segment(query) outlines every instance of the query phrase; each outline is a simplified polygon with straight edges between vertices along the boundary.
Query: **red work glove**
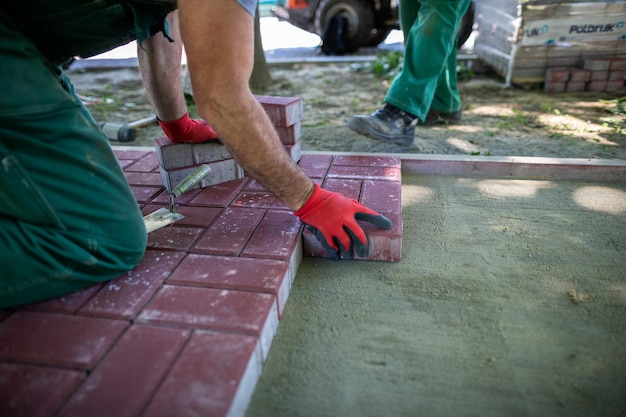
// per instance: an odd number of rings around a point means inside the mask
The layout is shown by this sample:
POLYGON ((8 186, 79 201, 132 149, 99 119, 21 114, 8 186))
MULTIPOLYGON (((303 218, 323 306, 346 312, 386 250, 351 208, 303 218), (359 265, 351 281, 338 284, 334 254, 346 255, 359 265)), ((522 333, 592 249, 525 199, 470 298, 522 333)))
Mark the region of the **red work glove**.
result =
POLYGON ((384 229, 390 229, 393 225, 391 220, 359 203, 340 194, 324 190, 316 182, 314 191, 305 204, 294 213, 315 235, 320 241, 327 252, 333 259, 352 259, 354 253, 361 257, 366 257, 368 249, 368 239, 356 220, 363 220, 384 229))
POLYGON ((158 122, 163 131, 172 142, 185 143, 200 143, 212 140, 215 141, 219 141, 217 133, 212 128, 210 125, 202 120, 198 120, 190 119, 187 112, 183 117, 173 121, 164 121, 158 120, 158 122))

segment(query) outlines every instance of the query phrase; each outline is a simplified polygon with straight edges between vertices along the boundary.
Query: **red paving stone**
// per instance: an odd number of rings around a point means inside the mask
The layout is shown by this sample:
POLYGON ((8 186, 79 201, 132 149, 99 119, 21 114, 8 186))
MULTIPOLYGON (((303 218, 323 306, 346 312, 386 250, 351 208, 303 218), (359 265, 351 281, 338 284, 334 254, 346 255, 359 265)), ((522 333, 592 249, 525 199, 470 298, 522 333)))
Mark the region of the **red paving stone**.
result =
POLYGON ((16 363, 0 362, 0 412, 4 416, 48 417, 52 415, 57 408, 73 391, 84 377, 84 372, 66 369, 38 366, 16 363))
MULTIPOLYGON (((114 280, 58 298, 0 312, 0 416, 178 416, 198 415, 213 416, 243 416, 265 361, 303 254, 327 256, 316 240, 287 208, 256 181, 244 178, 190 191, 176 199, 177 209, 186 218, 149 234, 146 255, 135 269, 114 280)), ((393 230, 384 231, 362 223, 371 241, 368 260, 400 260, 402 229, 399 157, 304 154, 299 165, 314 180, 326 188, 361 201, 395 221, 393 230)), ((144 215, 168 205, 169 195, 163 188, 156 151, 122 148, 115 151, 144 215)), ((299 101, 271 101, 268 108, 276 104, 276 117, 290 124, 302 110, 299 101), (282 113, 280 106, 292 106, 282 113)))
POLYGON ((247 335, 206 332, 195 332, 191 339, 167 376, 144 415, 153 417, 190 416, 210 416, 243 415, 248 402, 261 371, 262 362, 257 339, 247 335))
POLYGON ((0 359, 4 361, 21 362, 59 367, 87 370, 93 368, 109 348, 129 325, 128 321, 83 317, 72 315, 64 315, 36 312, 18 311, 0 325, 0 359))
POLYGON ((211 254, 215 254, 231 256, 239 256, 239 255, 257 227, 265 213, 265 209, 234 207, 228 207, 223 212, 221 216, 207 229, 199 240, 194 246, 194 251, 211 254))
POLYGON ((176 359, 191 334, 188 330, 138 325, 133 325, 111 349, 99 365, 86 379, 57 415, 58 417, 73 416, 86 416, 95 417, 102 416, 131 417, 139 415, 151 398, 153 393, 176 359))

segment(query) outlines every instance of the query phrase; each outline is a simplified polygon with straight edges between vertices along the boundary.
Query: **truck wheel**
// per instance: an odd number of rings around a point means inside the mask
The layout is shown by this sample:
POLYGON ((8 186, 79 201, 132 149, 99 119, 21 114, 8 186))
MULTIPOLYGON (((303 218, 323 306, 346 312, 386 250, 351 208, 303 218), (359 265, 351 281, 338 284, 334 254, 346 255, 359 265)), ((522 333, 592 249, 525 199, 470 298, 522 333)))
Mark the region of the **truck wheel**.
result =
POLYGON ((354 52, 367 43, 370 36, 370 32, 373 25, 373 12, 370 6, 363 1, 355 0, 322 0, 316 11, 314 24, 316 33, 321 37, 323 42, 327 41, 332 41, 334 34, 324 32, 333 17, 344 17, 347 25, 347 33, 344 39, 346 53, 354 52))
POLYGON ((364 46, 372 47, 376 47, 386 39, 390 33, 392 29, 388 28, 375 28, 371 30, 370 35, 368 39, 365 43, 364 46))

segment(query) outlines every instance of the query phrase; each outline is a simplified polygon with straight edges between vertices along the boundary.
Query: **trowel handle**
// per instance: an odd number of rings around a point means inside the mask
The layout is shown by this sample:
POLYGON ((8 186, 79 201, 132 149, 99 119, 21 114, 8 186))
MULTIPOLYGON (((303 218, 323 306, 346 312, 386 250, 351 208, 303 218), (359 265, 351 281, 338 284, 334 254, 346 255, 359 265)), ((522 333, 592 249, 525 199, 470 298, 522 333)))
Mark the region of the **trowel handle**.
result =
POLYGON ((211 167, 207 164, 202 165, 195 170, 174 188, 171 193, 173 197, 178 197, 188 191, 194 186, 202 180, 211 172, 211 167))

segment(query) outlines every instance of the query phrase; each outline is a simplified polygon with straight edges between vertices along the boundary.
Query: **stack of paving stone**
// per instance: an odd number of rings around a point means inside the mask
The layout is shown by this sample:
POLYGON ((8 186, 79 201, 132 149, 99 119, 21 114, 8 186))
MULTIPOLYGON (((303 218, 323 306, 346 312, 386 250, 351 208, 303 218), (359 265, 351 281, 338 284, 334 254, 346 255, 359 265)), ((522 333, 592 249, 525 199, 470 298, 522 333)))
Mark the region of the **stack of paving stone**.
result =
MULTIPOLYGON (((624 17, 626 13, 626 0, 479 0, 473 2, 475 7, 474 18, 475 36, 474 51, 480 60, 491 67, 506 80, 507 84, 526 85, 544 82, 547 68, 581 68, 585 59, 599 59, 626 58, 626 27, 624 17)), ((594 83, 593 88, 598 88, 599 83, 594 83)))
POLYGON ((624 87, 624 81, 626 77, 626 59, 616 58, 611 59, 589 59, 585 60, 582 68, 549 68, 546 72, 544 88, 546 92, 573 92, 592 91, 596 92, 601 91, 621 91, 624 87))
MULTIPOLYGON (((176 143, 169 141, 165 136, 155 140, 157 154, 164 186, 170 192, 185 178, 201 165, 208 164, 211 168, 211 173, 194 187, 201 188, 243 178, 245 172, 235 161, 230 153, 222 143, 210 142, 198 144, 176 143)), ((303 106, 300 98, 266 96, 256 96, 272 122, 278 135, 286 150, 297 163, 301 157, 301 147, 300 143, 301 131, 301 123, 303 106)))

